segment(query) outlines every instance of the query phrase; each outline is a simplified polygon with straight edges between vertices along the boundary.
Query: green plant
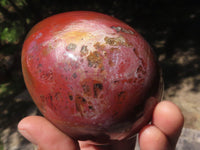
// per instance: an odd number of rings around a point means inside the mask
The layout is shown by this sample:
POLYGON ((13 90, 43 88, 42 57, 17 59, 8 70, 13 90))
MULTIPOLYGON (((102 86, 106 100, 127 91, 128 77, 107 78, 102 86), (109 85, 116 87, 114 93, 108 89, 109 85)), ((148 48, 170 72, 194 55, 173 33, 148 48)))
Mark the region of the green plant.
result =
POLYGON ((0 140, 0 150, 4 150, 3 144, 0 140))
POLYGON ((24 34, 24 28, 21 24, 21 23, 17 21, 15 22, 14 22, 8 25, 3 26, 5 27, 0 27, 0 31, 1 33, 0 37, 1 43, 7 43, 5 44, 11 43, 15 43, 19 42, 20 37, 24 34))

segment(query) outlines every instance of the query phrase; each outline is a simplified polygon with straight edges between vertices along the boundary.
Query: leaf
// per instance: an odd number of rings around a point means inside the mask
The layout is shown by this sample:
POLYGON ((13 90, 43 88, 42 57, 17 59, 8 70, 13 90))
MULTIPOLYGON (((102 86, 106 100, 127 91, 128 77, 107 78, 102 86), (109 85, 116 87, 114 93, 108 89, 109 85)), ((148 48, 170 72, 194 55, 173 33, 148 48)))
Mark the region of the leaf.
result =
POLYGON ((8 25, 3 28, 0 29, 1 34, 0 35, 0 39, 1 43, 6 43, 4 44, 13 43, 17 43, 20 39, 20 38, 24 33, 24 28, 21 24, 17 22, 14 22, 10 25, 8 25))
POLYGON ((0 0, 0 5, 4 7, 8 5, 9 5, 9 4, 8 0, 0 0))

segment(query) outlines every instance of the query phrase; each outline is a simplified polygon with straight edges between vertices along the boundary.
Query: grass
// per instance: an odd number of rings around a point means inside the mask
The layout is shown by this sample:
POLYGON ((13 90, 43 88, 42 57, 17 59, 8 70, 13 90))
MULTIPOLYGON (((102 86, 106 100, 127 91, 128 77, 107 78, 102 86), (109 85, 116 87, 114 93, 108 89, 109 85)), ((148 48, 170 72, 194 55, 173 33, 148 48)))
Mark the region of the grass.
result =
POLYGON ((1 84, 0 87, 0 98, 5 97, 6 97, 13 94, 14 90, 12 89, 13 90, 9 90, 11 85, 9 82, 7 83, 1 84))
POLYGON ((10 82, 5 83, 0 85, 0 98, 5 98, 9 96, 14 95, 20 92, 23 88, 22 85, 23 87, 22 83, 18 82, 20 83, 10 82))
POLYGON ((0 145, 0 150, 4 150, 3 145, 0 145))
POLYGON ((3 144, 0 140, 0 150, 4 150, 3 144))

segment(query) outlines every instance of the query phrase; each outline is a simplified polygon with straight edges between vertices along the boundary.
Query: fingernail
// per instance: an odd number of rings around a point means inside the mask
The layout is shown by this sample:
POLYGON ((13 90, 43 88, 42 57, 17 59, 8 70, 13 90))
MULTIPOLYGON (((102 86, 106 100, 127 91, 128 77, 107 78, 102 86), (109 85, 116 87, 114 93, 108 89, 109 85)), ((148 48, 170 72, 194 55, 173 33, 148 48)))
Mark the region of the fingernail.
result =
POLYGON ((21 129, 17 130, 19 131, 21 135, 23 135, 26 139, 30 141, 31 143, 36 144, 35 139, 25 130, 21 129))

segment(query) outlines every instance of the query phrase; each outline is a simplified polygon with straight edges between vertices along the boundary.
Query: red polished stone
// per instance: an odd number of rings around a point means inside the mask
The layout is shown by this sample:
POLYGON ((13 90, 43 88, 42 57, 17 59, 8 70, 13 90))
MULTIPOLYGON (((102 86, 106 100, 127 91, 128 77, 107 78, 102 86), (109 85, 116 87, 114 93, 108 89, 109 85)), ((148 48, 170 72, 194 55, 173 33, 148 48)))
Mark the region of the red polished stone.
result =
POLYGON ((62 131, 76 139, 85 140, 91 140, 100 143, 104 143, 110 140, 121 140, 133 136, 145 125, 150 121, 154 106, 161 100, 162 87, 161 78, 157 61, 148 43, 132 28, 126 24, 114 18, 100 13, 83 11, 77 11, 59 14, 48 18, 40 22, 34 26, 27 36, 23 46, 22 57, 22 63, 23 73, 26 85, 35 103, 43 115, 62 131))

